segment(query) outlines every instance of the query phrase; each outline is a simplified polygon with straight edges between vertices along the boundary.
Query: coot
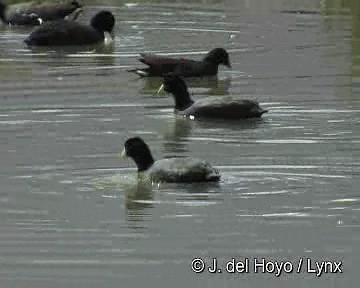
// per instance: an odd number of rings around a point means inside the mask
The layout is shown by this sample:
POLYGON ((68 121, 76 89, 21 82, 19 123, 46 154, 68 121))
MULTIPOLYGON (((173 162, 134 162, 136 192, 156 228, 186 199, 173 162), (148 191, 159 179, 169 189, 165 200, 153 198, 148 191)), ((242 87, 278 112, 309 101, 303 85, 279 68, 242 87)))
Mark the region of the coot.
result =
POLYGON ((138 172, 144 175, 144 174, 148 176, 155 182, 185 182, 189 183, 194 182, 213 182, 221 180, 219 172, 208 163, 208 162, 194 158, 175 158, 163 159, 155 161, 153 158, 148 145, 139 137, 135 137, 127 139, 124 145, 124 149, 121 154, 121 157, 129 157, 134 160, 138 168, 138 172))
POLYGON ((31 14, 16 12, 8 13, 6 4, 2 1, 0 0, 0 18, 3 23, 10 25, 32 26, 40 25, 42 23, 42 19, 37 15, 33 13, 29 13, 31 14))
POLYGON ((181 77, 172 75, 165 77, 158 93, 162 90, 172 94, 175 100, 175 111, 189 117, 199 118, 203 117, 229 119, 242 119, 246 118, 259 117, 268 111, 261 108, 257 102, 253 100, 242 99, 236 99, 232 97, 213 97, 205 98, 195 102, 192 100, 185 82, 181 77))
POLYGON ((104 41, 105 37, 103 32, 108 32, 112 35, 113 28, 115 23, 115 19, 112 13, 108 11, 101 11, 92 18, 90 25, 85 25, 74 21, 64 20, 51 22, 47 22, 35 29, 24 41, 28 46, 57 46, 80 45, 87 45, 96 44, 104 41))
POLYGON ((52 21, 62 19, 69 15, 75 11, 80 10, 82 6, 76 1, 65 3, 57 3, 34 5, 28 5, 23 9, 20 8, 16 9, 8 9, 8 7, 3 0, 0 0, 0 19, 6 24, 12 25, 33 26, 39 25, 43 23, 43 21, 52 21))
POLYGON ((147 65, 147 68, 142 68, 129 70, 129 72, 133 72, 143 77, 156 76, 165 76, 170 73, 181 76, 188 77, 216 76, 218 72, 218 66, 221 64, 231 68, 229 56, 226 50, 222 48, 216 48, 207 53, 207 54, 202 60, 198 61, 182 58, 174 58, 150 54, 139 54, 143 57, 138 60, 147 65))

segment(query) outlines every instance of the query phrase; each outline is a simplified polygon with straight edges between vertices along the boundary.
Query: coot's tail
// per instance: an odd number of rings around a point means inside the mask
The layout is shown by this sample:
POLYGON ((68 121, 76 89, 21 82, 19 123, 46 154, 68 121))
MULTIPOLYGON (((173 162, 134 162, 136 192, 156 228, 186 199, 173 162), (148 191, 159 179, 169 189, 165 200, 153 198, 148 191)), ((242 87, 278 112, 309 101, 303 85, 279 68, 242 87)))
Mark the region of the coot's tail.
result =
POLYGON ((264 113, 268 113, 268 110, 266 110, 261 108, 257 111, 258 117, 261 117, 264 113))
POLYGON ((252 108, 251 111, 251 115, 253 115, 253 117, 261 117, 264 113, 268 113, 268 110, 266 110, 261 107, 260 106, 256 101, 255 104, 252 108))

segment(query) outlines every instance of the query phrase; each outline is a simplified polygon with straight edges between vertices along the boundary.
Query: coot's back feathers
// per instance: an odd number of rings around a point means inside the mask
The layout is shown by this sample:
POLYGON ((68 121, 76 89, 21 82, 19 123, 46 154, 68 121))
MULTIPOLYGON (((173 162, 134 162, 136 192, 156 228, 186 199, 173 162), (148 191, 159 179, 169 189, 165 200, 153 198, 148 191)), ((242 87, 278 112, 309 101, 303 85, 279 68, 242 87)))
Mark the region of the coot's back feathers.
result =
POLYGON ((224 48, 215 48, 208 53, 201 61, 197 61, 184 58, 175 58, 151 54, 139 54, 143 57, 138 60, 149 67, 129 70, 129 72, 134 72, 141 76, 165 76, 170 73, 176 75, 187 77, 215 76, 218 71, 218 65, 222 64, 231 67, 228 54, 224 48))
POLYGON ((237 99, 237 100, 232 97, 228 97, 216 98, 215 97, 210 99, 209 98, 197 101, 192 105, 188 108, 183 111, 179 110, 187 116, 192 116, 196 118, 200 118, 205 117, 210 118, 233 119, 239 119, 256 118, 260 117, 265 113, 269 111, 262 109, 256 101, 244 99, 237 99))
POLYGON ((104 31, 111 33, 115 23, 115 19, 111 12, 107 11, 101 11, 94 16, 91 21, 91 25, 86 25, 73 21, 62 20, 46 23, 33 31, 24 42, 29 45, 42 46, 54 46, 77 45, 87 45, 96 44, 105 40, 104 31))
POLYGON ((220 177, 219 172, 214 168, 206 161, 195 158, 170 158, 168 159, 162 159, 155 162, 151 167, 149 171, 152 179, 156 182, 179 182, 183 183, 202 182, 214 182, 219 181, 220 177))
POLYGON ((94 33, 94 29, 92 27, 79 24, 79 23, 67 21, 55 22, 47 23, 40 27, 32 33, 30 35, 26 40, 25 38, 25 43, 29 45, 42 46, 48 46, 55 45, 53 46, 70 45, 79 45, 90 44, 99 42, 103 40, 103 34, 98 33, 94 33))
POLYGON ((193 63, 196 61, 184 58, 173 58, 165 56, 161 56, 153 54, 141 53, 140 54, 142 58, 139 58, 139 61, 145 64, 150 66, 157 65, 168 65, 174 68, 175 67, 171 65, 175 65, 187 63, 193 63))

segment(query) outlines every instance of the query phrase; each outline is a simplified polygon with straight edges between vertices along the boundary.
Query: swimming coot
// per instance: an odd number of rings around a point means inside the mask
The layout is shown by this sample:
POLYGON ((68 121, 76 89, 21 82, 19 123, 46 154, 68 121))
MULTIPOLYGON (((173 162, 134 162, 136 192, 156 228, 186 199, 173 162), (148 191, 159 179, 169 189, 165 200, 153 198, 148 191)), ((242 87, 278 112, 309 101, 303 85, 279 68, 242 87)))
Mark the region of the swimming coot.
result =
POLYGON ((153 158, 148 146, 140 137, 136 137, 127 139, 124 145, 124 149, 121 154, 121 157, 129 157, 134 160, 138 168, 138 172, 148 175, 153 181, 158 182, 212 182, 220 180, 220 175, 218 171, 205 161, 194 158, 172 158, 159 160, 155 161, 153 158))
POLYGON ((40 25, 42 23, 42 19, 37 15, 33 13, 28 14, 26 13, 17 12, 7 13, 7 7, 5 3, 1 0, 0 1, 0 18, 3 23, 10 25, 32 26, 40 25))
POLYGON ((27 5, 25 9, 17 8, 9 9, 3 0, 0 0, 0 19, 6 24, 13 25, 34 26, 39 25, 43 23, 43 21, 52 21, 62 19, 69 15, 75 11, 81 9, 82 6, 76 1, 65 3, 57 3, 34 5, 27 5))
POLYGON ((92 18, 90 25, 85 25, 74 21, 64 20, 44 23, 44 24, 36 28, 24 41, 28 46, 57 46, 80 45, 87 45, 96 44, 104 41, 105 37, 103 32, 108 32, 112 35, 113 28, 115 23, 115 19, 112 13, 108 11, 101 11, 92 18))
POLYGON ((150 54, 139 54, 143 57, 138 60, 147 65, 147 68, 142 68, 129 70, 129 72, 133 72, 143 77, 154 76, 165 76, 170 73, 181 76, 190 77, 215 76, 218 72, 218 65, 222 64, 231 68, 228 52, 222 48, 216 48, 207 53, 207 54, 202 60, 198 61, 182 58, 174 58, 150 54))
POLYGON ((186 116, 198 118, 205 117, 211 118, 234 119, 242 119, 256 117, 261 117, 262 114, 269 111, 262 109, 256 101, 248 100, 235 99, 232 97, 211 97, 199 100, 200 101, 194 102, 191 98, 186 83, 180 76, 166 76, 158 92, 158 93, 162 90, 172 94, 175 100, 175 111, 186 116))
POLYGON ((79 4, 79 2, 75 1, 68 2, 62 3, 49 3, 31 6, 30 6, 23 11, 23 13, 27 14, 31 14, 33 13, 37 15, 44 21, 52 21, 64 19, 64 18, 72 13, 76 10, 82 8, 82 5, 79 4))

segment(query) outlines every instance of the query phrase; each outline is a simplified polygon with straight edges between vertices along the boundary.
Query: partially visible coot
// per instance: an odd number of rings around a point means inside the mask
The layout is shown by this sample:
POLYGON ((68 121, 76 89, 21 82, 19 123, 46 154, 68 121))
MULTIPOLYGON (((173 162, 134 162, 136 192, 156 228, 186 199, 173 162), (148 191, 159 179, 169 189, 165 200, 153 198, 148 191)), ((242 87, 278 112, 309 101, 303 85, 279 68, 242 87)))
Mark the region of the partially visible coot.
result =
POLYGON ((4 0, 0 0, 0 17, 1 21, 5 24, 11 25, 32 26, 40 25, 42 23, 42 19, 37 15, 33 13, 27 14, 28 13, 16 12, 8 12, 7 5, 2 1, 4 0))
POLYGON ((163 83, 158 92, 159 92, 163 89, 167 92, 172 94, 175 100, 175 109, 177 112, 189 117, 202 118, 211 118, 234 119, 243 119, 257 117, 261 117, 262 114, 269 111, 262 109, 256 101, 236 99, 232 97, 211 97, 200 100, 196 102, 192 100, 185 82, 180 76, 168 76, 164 78, 163 83))
POLYGON ((170 73, 181 76, 188 77, 216 76, 218 72, 218 66, 221 64, 231 68, 229 56, 226 50, 222 48, 216 48, 207 53, 207 54, 202 60, 198 61, 182 58, 174 58, 150 54, 139 54, 143 57, 138 60, 147 65, 147 68, 142 68, 129 70, 129 72, 133 72, 143 77, 156 76, 165 76, 170 73))
POLYGON ((67 16, 74 12, 82 7, 77 1, 74 1, 66 3, 51 3, 36 5, 27 5, 25 9, 16 9, 14 8, 9 10, 4 0, 0 0, 0 17, 2 21, 6 24, 13 25, 34 26, 39 25, 43 23, 43 21, 51 21, 63 19, 67 16))
POLYGON ((74 21, 64 20, 48 22, 35 29, 24 41, 28 46, 61 46, 84 45, 90 45, 103 42, 105 38, 104 32, 108 32, 112 35, 115 19, 112 13, 108 11, 100 11, 91 20, 90 25, 82 24, 74 21))
POLYGON ((31 14, 33 13, 37 15, 44 21, 51 21, 64 19, 64 18, 72 13, 76 10, 81 8, 82 7, 79 2, 75 1, 68 1, 70 2, 60 3, 49 3, 32 6, 31 6, 24 10, 25 15, 26 14, 31 14))
POLYGON ((125 157, 131 157, 135 162, 138 168, 139 176, 147 176, 154 182, 185 182, 189 183, 194 182, 215 182, 220 180, 220 173, 208 163, 208 162, 194 158, 175 158, 163 159, 155 161, 153 158, 148 146, 140 137, 135 137, 127 139, 124 145, 124 149, 120 156, 125 157))

